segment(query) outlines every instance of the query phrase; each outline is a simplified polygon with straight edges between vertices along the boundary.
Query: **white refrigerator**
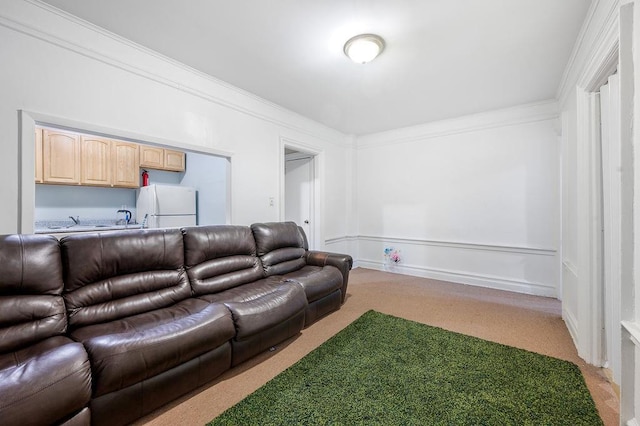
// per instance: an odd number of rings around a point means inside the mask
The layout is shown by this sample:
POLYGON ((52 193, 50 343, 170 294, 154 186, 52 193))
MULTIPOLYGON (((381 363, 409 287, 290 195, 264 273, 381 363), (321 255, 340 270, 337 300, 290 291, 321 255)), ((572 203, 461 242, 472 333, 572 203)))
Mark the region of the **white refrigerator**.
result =
POLYGON ((161 228, 191 226, 196 225, 196 190, 191 187, 154 184, 140 188, 137 199, 136 212, 137 222, 145 225, 142 227, 155 228, 161 228))

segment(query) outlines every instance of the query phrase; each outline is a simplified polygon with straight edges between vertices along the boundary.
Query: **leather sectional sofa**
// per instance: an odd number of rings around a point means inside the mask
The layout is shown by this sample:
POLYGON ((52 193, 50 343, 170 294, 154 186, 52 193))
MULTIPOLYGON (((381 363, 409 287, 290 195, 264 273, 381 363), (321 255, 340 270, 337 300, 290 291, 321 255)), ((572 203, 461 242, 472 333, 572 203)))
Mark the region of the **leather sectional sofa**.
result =
POLYGON ((232 226, 214 226, 76 234, 59 240, 45 235, 0 235, 0 417, 2 424, 58 424, 75 425, 126 424, 221 375, 226 370, 291 337, 326 314, 339 309, 345 299, 351 260, 350 256, 308 250, 305 233, 292 222, 232 226))

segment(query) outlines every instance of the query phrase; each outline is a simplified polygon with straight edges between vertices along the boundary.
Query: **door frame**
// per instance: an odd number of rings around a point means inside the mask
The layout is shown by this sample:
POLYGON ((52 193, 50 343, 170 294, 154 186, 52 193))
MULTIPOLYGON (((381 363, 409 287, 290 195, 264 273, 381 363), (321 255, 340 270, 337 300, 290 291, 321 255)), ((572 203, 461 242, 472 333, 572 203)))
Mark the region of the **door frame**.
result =
POLYGON ((599 178, 602 171, 598 149, 600 145, 600 114, 598 94, 600 88, 614 72, 618 66, 619 58, 619 43, 615 37, 607 47, 584 73, 578 82, 576 90, 578 134, 577 159, 577 170, 578 186, 577 199, 578 211, 577 224, 579 240, 578 249, 578 280, 582 289, 578 294, 578 336, 577 347, 579 355, 589 363, 598 366, 603 364, 603 287, 603 259, 601 230, 603 225, 602 210, 602 190, 599 178))
POLYGON ((608 82, 600 88, 601 131, 602 135, 600 142, 601 153, 602 179, 603 258, 604 337, 603 341, 604 357, 607 366, 611 371, 614 383, 619 385, 621 381, 621 358, 620 354, 621 346, 621 275, 622 241, 621 228, 622 206, 621 200, 622 186, 621 125, 620 108, 621 104, 620 83, 620 74, 616 73, 608 78, 608 82))
POLYGON ((322 202, 324 193, 323 176, 324 155, 323 151, 308 145, 302 142, 281 136, 279 149, 280 175, 280 190, 279 221, 285 221, 285 199, 286 195, 285 186, 285 173, 286 149, 293 150, 311 158, 313 170, 313 176, 311 200, 310 235, 308 236, 309 244, 309 248, 313 250, 324 250, 322 202))

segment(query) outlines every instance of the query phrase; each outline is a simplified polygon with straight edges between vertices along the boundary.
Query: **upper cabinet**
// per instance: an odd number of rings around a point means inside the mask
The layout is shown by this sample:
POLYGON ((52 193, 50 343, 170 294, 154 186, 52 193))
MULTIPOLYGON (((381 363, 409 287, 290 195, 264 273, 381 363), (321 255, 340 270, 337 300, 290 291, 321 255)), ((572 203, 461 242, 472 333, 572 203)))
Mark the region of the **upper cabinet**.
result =
POLYGON ((112 152, 110 140, 96 137, 83 135, 81 138, 81 184, 85 185, 102 186, 112 186, 112 152))
POLYGON ((161 148, 148 146, 144 145, 140 145, 140 167, 146 168, 157 169, 164 169, 164 150, 161 148))
POLYGON ((72 184, 80 184, 80 135, 72 133, 43 129, 43 183, 72 184))
POLYGON ((113 182, 113 186, 138 188, 140 179, 139 173, 140 161, 138 144, 113 140, 112 143, 113 182))
POLYGON ((87 135, 53 129, 45 129, 36 127, 35 132, 35 183, 97 186, 135 188, 140 187, 140 167, 171 171, 185 171, 185 153, 173 150, 87 135))
POLYGON ((181 171, 185 171, 185 154, 184 152, 166 149, 164 149, 164 170, 183 172, 181 171))
POLYGON ((154 169, 180 172, 185 171, 185 154, 184 152, 143 145, 140 145, 140 167, 154 169))

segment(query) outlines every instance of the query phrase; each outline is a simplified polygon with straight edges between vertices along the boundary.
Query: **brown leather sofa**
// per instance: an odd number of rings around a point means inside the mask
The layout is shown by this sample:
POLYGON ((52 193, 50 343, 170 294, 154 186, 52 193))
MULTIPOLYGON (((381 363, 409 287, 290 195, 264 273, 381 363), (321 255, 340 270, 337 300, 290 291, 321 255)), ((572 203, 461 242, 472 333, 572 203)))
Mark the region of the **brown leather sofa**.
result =
POLYGON ((184 268, 184 254, 182 234, 178 228, 147 231, 79 234, 63 238, 61 242, 65 289, 64 295, 69 321, 69 336, 83 344, 90 356, 93 376, 93 393, 90 405, 93 424, 125 424, 155 409, 178 396, 215 378, 230 367, 231 349, 229 341, 236 334, 230 312, 222 304, 213 304, 191 297, 190 283, 184 268))
POLYGON ((62 294, 63 290, 62 269, 58 240, 51 236, 19 235, 0 236, 0 425, 32 425, 55 424, 77 425, 88 424, 90 417, 88 405, 91 397, 91 372, 88 355, 83 346, 66 336, 67 322, 62 294))
POLYGON ((326 314, 338 309, 344 300, 352 261, 350 256, 308 251, 304 232, 292 222, 232 226, 216 226, 78 234, 63 238, 59 243, 53 237, 16 235, 0 237, 0 417, 6 424, 62 424, 126 424, 180 396, 208 382, 235 365, 294 335, 326 314), (18 371, 30 361, 34 367, 18 371))

